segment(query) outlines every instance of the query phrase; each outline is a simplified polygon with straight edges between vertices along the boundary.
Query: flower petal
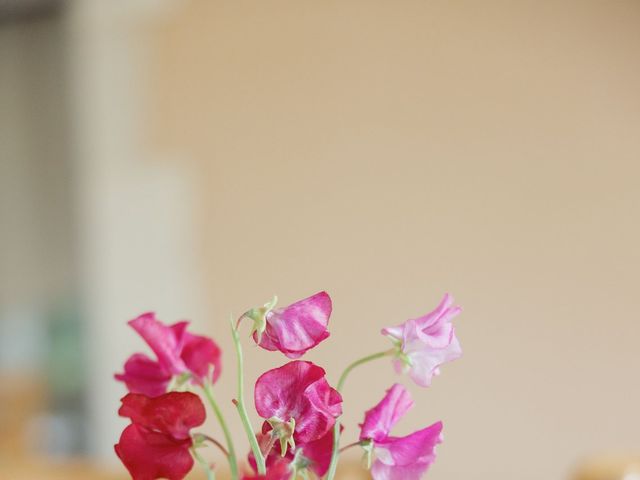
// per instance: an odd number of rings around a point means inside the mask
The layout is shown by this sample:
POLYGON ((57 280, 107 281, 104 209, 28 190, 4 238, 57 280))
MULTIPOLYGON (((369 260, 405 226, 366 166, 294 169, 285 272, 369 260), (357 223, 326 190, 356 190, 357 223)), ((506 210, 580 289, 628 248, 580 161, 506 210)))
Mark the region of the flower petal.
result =
MULTIPOLYGON (((328 294, 324 291, 294 303, 284 308, 274 309, 266 315, 266 329, 259 344, 263 348, 273 351, 278 350, 290 358, 298 358, 310 349, 314 347, 329 336, 327 328, 332 309, 332 303, 328 294)), ((258 337, 254 335, 256 342, 258 337)))
POLYGON ((409 466, 418 462, 423 463, 432 463, 435 459, 435 446, 442 442, 442 421, 418 431, 404 437, 390 437, 380 442, 374 442, 374 451, 376 458, 387 465, 402 466, 409 466))
POLYGON ((172 374, 179 374, 186 371, 186 366, 180 357, 180 353, 182 346, 182 334, 186 327, 186 322, 182 322, 170 327, 157 320, 154 312, 148 312, 130 321, 129 325, 143 338, 153 351, 157 357, 160 364, 164 369, 172 374))
POLYGON ((404 466, 392 465, 386 464, 379 460, 375 460, 371 469, 371 475, 374 480, 417 480, 421 478, 423 474, 427 471, 431 463, 427 462, 417 462, 413 464, 404 466))
POLYGON ((452 322, 453 318, 461 312, 461 308, 453 305, 453 296, 446 294, 436 309, 422 317, 408 320, 400 325, 383 329, 382 333, 389 336, 395 342, 400 354, 394 360, 394 368, 399 373, 408 369, 412 380, 420 386, 429 386, 433 376, 439 374, 439 367, 444 363, 451 361, 460 357, 462 352, 452 322))
POLYGON ((388 436, 391 429, 400 419, 413 405, 413 401, 408 391, 401 384, 394 384, 386 393, 385 397, 374 407, 366 412, 364 421, 361 425, 361 430, 360 439, 384 440, 388 436))
POLYGON ((189 439, 190 435, 190 429, 203 424, 206 417, 205 408, 199 396, 189 392, 170 392, 158 397, 152 398, 138 394, 128 394, 122 400, 122 405, 119 410, 119 415, 130 418, 133 423, 152 430, 168 435, 177 440, 189 439))
POLYGON ((275 418, 287 423, 292 417, 295 421, 294 439, 298 442, 306 443, 320 438, 333 427, 335 420, 342 412, 342 399, 339 393, 329 385, 325 378, 325 371, 320 367, 310 362, 300 361, 293 361, 280 367, 268 371, 257 379, 254 393, 256 410, 261 417, 265 419, 275 418))
POLYGON ((139 425, 131 424, 122 432, 119 443, 115 445, 115 452, 128 470, 134 480, 155 480, 161 478, 172 480, 182 480, 193 467, 194 462, 189 451, 191 444, 191 439, 177 440, 158 432, 149 431, 139 425))
POLYGON ((211 380, 215 383, 221 374, 221 350, 217 344, 211 339, 207 337, 194 335, 186 331, 183 338, 184 344, 181 353, 181 358, 194 377, 195 383, 201 383, 203 379, 209 374, 210 367, 213 366, 213 375, 211 380))
POLYGON ((164 394, 171 379, 171 374, 162 368, 158 362, 141 353, 138 353, 131 356, 124 365, 124 373, 114 375, 117 380, 125 383, 129 392, 143 394, 151 397, 155 397, 164 394))

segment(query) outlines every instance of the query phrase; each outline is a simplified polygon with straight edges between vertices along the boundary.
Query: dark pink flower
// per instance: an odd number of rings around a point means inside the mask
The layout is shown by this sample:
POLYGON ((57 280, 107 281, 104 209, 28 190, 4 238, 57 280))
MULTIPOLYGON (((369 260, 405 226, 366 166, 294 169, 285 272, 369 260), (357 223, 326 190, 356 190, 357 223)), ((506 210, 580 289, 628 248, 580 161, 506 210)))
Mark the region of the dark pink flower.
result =
POLYGON ((332 309, 331 297, 325 292, 321 292, 312 296, 294 303, 286 307, 269 310, 264 313, 265 327, 264 333, 254 332, 254 339, 261 347, 271 351, 280 351, 288 357, 293 359, 301 357, 305 352, 314 347, 329 336, 327 328, 332 309))
POLYGON ((307 443, 296 445, 295 454, 300 450, 300 460, 303 464, 307 465, 306 468, 312 471, 320 478, 326 474, 330 465, 332 453, 334 429, 332 427, 325 435, 318 439, 307 443))
MULTIPOLYGON (((333 429, 330 429, 325 435, 318 439, 307 443, 297 443, 294 449, 289 449, 284 457, 282 457, 279 442, 275 441, 271 438, 273 429, 268 422, 264 422, 263 427, 263 432, 258 434, 257 437, 263 452, 268 448, 269 443, 271 443, 271 447, 266 457, 266 464, 267 468, 283 458, 291 462, 296 461, 296 468, 299 470, 310 470, 319 478, 325 475, 328 471, 331 459, 333 443, 333 429)), ((249 453, 248 460, 253 469, 256 470, 256 463, 253 454, 249 453)))
POLYGON ((286 458, 274 457, 267 467, 266 475, 260 475, 256 473, 247 473, 243 475, 242 480, 291 480, 293 473, 292 466, 290 460, 286 458))
POLYGON ((293 420, 295 427, 293 438, 296 443, 308 443, 321 438, 334 426, 335 420, 342 412, 342 399, 340 394, 328 384, 325 378, 325 370, 311 362, 301 361, 292 361, 281 367, 270 370, 260 376, 256 382, 254 394, 256 410, 261 417, 273 423, 290 424, 293 420))
POLYGON ((398 373, 408 370, 410 376, 414 382, 423 387, 429 386, 434 375, 440 374, 439 368, 442 364, 459 358, 462 352, 451 320, 463 310, 457 306, 453 306, 453 296, 446 294, 438 307, 433 311, 416 319, 411 319, 396 327, 388 327, 382 330, 383 334, 391 338, 397 346, 398 350, 394 365, 398 373))
POLYGON ((114 375, 116 379, 125 383, 130 393, 139 393, 151 396, 156 396, 166 392, 167 387, 174 375, 189 374, 193 382, 200 384, 213 366, 212 383, 217 380, 221 372, 221 350, 212 339, 206 337, 194 335, 187 331, 188 322, 181 322, 168 326, 157 320, 154 313, 145 313, 128 323, 147 343, 158 359, 154 360, 143 354, 139 353, 132 355, 125 364, 123 373, 114 375))
POLYGON ((369 446, 375 458, 371 470, 373 480, 416 480, 424 474, 435 459, 435 446, 442 441, 441 433, 443 424, 439 422, 404 437, 394 437, 389 435, 391 429, 413 404, 409 394, 401 385, 396 384, 388 390, 384 398, 374 407, 366 412, 364 421, 361 425, 360 442, 371 442, 369 446))
POLYGON ((186 392, 170 392, 154 398, 138 394, 129 394, 122 399, 122 405, 119 411, 121 416, 130 418, 132 423, 123 431, 119 443, 115 445, 115 451, 132 476, 133 480, 153 480, 161 478, 172 480, 182 480, 191 469, 194 463, 189 450, 192 445, 190 430, 204 423, 206 415, 204 406, 197 395, 186 392))

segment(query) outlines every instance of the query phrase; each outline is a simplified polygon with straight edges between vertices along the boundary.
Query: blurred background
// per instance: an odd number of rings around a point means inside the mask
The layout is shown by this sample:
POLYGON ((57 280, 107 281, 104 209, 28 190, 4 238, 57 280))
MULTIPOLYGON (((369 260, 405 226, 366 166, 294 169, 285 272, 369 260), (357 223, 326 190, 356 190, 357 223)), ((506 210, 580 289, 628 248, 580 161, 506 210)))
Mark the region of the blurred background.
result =
MULTIPOLYGON (((411 386, 417 406, 397 428, 398 435, 442 419, 446 436, 429 479, 640 479, 640 319, 637 313, 640 255, 640 1, 501 1, 115 0, 0 0, 0 479, 127 478, 112 449, 125 423, 115 415, 125 388, 112 379, 130 353, 146 349, 125 322, 148 309, 167 322, 190 318, 196 331, 213 335, 225 350, 226 373, 234 371, 226 320, 278 294, 283 305, 326 288, 335 300, 330 339, 305 357, 323 365, 334 383, 347 362, 387 346, 378 330, 431 310, 448 290, 465 309, 456 326, 466 356, 447 366, 427 391, 411 386)), ((345 439, 357 436, 357 423, 396 378, 387 362, 362 367, 346 386, 345 439)), ((265 368, 285 363, 281 356, 254 348, 247 342, 248 384, 265 368)), ((224 375, 217 387, 226 413, 232 419, 233 375, 224 375)), ((365 476, 356 451, 342 476, 365 476)), ((232 421, 240 452, 247 448, 239 423, 232 421)))

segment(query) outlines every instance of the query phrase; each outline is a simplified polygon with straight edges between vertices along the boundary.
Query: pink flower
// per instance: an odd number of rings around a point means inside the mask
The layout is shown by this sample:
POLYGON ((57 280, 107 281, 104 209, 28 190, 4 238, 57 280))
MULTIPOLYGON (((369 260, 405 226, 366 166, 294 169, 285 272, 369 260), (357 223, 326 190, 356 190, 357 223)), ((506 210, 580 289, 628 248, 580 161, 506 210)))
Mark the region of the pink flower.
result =
POLYGON ((258 414, 272 425, 294 425, 293 439, 298 443, 308 443, 321 438, 334 426, 335 420, 342 412, 342 399, 340 394, 328 384, 325 378, 325 371, 320 367, 310 362, 302 361, 292 361, 280 367, 268 371, 258 378, 255 385, 255 404, 258 414))
POLYGON ((389 436, 390 430, 398 421, 413 405, 409 392, 399 384, 395 384, 392 388, 388 390, 384 398, 374 407, 366 412, 364 421, 361 425, 360 442, 370 442, 369 446, 375 458, 371 470, 373 480, 412 480, 420 478, 427 470, 435 459, 435 446, 442 441, 442 423, 438 422, 404 437, 395 437, 389 436))
MULTIPOLYGON (((297 443, 294 449, 289 449, 284 457, 282 457, 279 444, 272 439, 272 428, 268 422, 264 422, 262 433, 258 434, 257 437, 263 452, 269 448, 269 442, 271 446, 266 456, 266 465, 268 469, 277 462, 284 459, 290 462, 296 461, 296 465, 299 470, 310 470, 319 478, 325 475, 328 471, 332 455, 333 439, 333 429, 330 429, 325 435, 318 439, 307 443, 297 443)), ((248 460, 253 469, 256 470, 256 463, 253 453, 249 453, 248 460)))
POLYGON ((210 338, 194 335, 187 331, 188 322, 181 322, 168 326, 157 320, 154 313, 149 312, 131 320, 129 324, 147 343, 158 359, 154 360, 141 353, 137 353, 131 356, 124 365, 124 373, 114 375, 116 379, 125 383, 130 393, 139 393, 154 397, 165 393, 168 385, 174 375, 189 374, 193 382, 200 384, 207 375, 211 367, 213 367, 212 382, 217 380, 221 372, 221 351, 215 342, 210 338))
POLYGON ((329 468, 331 460, 333 443, 333 427, 325 435, 318 439, 307 443, 301 444, 296 446, 296 454, 300 449, 301 461, 309 466, 306 467, 312 471, 320 478, 326 474, 329 468))
POLYGON ((204 423, 206 415, 204 406, 197 395, 185 392, 172 392, 153 398, 138 394, 129 394, 124 397, 119 412, 121 416, 130 418, 132 423, 123 431, 119 443, 115 445, 116 453, 130 473, 134 480, 153 480, 161 478, 172 480, 182 480, 193 467, 194 462, 189 451, 192 444, 190 430, 204 423))
POLYGON ((396 327, 388 327, 382 330, 383 334, 391 338, 398 347, 398 353, 393 365, 399 374, 408 369, 410 376, 414 382, 423 387, 429 386, 434 375, 438 375, 440 365, 459 358, 462 352, 451 320, 463 310, 457 306, 453 306, 453 296, 446 294, 438 307, 433 311, 416 319, 411 319, 396 327))
POLYGON ((242 480, 289 480, 292 478, 293 472, 290 459, 278 457, 274 457, 272 462, 267 467, 266 475, 260 475, 256 473, 248 473, 243 475, 242 480))
POLYGON ((288 357, 294 359, 301 357, 305 352, 314 347, 329 336, 327 328, 332 309, 332 302, 327 292, 320 292, 312 296, 285 307, 266 311, 263 315, 266 322, 263 332, 255 332, 253 337, 257 344, 267 350, 274 351, 279 350, 288 357))

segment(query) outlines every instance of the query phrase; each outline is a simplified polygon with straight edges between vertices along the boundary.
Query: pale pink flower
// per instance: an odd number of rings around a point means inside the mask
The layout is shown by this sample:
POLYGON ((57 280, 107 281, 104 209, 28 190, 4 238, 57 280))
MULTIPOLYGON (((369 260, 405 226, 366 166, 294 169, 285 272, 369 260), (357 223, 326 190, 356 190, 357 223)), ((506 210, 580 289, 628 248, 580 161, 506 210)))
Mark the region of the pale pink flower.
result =
POLYGON ((443 364, 458 358, 463 354, 451 320, 463 310, 458 306, 453 306, 453 297, 447 293, 435 310, 421 317, 408 320, 399 326, 383 328, 382 333, 392 339, 399 349, 393 365, 398 373, 409 371, 409 375, 416 384, 425 387, 429 386, 434 375, 440 374, 439 367, 443 364))

